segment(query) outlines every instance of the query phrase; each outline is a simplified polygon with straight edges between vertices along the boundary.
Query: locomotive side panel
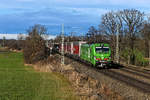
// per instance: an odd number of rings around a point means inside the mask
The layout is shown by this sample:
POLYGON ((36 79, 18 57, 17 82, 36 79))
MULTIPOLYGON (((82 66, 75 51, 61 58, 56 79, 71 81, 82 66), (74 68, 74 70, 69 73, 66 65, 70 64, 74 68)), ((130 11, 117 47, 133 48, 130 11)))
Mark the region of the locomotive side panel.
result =
POLYGON ((81 47, 81 45, 86 43, 87 42, 80 41, 78 42, 74 42, 73 45, 73 55, 76 55, 80 57, 81 47))
POLYGON ((90 59, 89 55, 90 57, 89 49, 90 51, 90 46, 87 44, 83 44, 82 46, 81 44, 81 50, 80 52, 81 56, 80 54, 81 59, 82 59, 86 61, 90 62, 90 59))

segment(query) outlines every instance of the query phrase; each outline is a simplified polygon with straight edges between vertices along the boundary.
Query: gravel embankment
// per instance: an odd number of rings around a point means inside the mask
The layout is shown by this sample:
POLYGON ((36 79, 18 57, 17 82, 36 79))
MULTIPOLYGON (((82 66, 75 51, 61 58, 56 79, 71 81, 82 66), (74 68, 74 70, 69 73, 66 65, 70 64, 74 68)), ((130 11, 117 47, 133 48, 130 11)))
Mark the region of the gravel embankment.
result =
MULTIPOLYGON (((119 80, 114 79, 109 76, 105 75, 101 73, 90 67, 88 67, 83 64, 77 62, 71 59, 67 58, 66 59, 67 63, 70 62, 71 62, 72 67, 73 67, 78 71, 82 73, 84 73, 92 77, 92 78, 96 78, 95 79, 100 81, 102 84, 106 84, 108 88, 109 88, 113 91, 120 94, 123 98, 124 97, 125 100, 150 100, 150 94, 148 93, 144 93, 141 91, 140 91, 133 87, 123 82, 117 81, 119 80)), ((119 69, 114 69, 117 70, 119 69)), ((140 78, 142 79, 141 76, 140 78)))
POLYGON ((147 75, 142 74, 138 72, 138 74, 138 76, 136 71, 134 71, 129 70, 125 71, 127 70, 117 69, 118 70, 114 69, 110 69, 116 72, 120 73, 124 75, 127 75, 134 78, 139 80, 150 84, 150 74, 149 76, 147 75), (135 74, 134 75, 134 73, 135 73, 135 74), (143 76, 142 77, 142 75, 143 75, 143 76))
MULTIPOLYGON (((122 81, 120 81, 116 78, 113 77, 117 75, 114 73, 115 74, 111 74, 107 73, 110 72, 107 70, 94 68, 79 62, 71 59, 67 57, 65 57, 65 65, 63 66, 60 65, 61 60, 59 55, 54 55, 56 56, 52 56, 48 61, 51 62, 45 68, 49 70, 49 71, 58 72, 64 75, 72 84, 75 89, 74 90, 76 91, 77 95, 81 97, 81 100, 150 100, 150 93, 144 93, 136 88, 122 81), (105 72, 106 70, 107 74, 105 72), (107 75, 108 74, 110 75, 107 75)), ((119 69, 110 69, 116 71, 117 71, 117 73, 125 74, 126 75, 134 77, 132 78, 137 78, 141 79, 142 78, 141 76, 131 75, 129 73, 125 72, 123 72, 119 69)), ((146 82, 149 80, 147 79, 143 79, 141 80, 146 82)), ((125 78, 121 79, 119 80, 125 80, 123 79, 125 78)))

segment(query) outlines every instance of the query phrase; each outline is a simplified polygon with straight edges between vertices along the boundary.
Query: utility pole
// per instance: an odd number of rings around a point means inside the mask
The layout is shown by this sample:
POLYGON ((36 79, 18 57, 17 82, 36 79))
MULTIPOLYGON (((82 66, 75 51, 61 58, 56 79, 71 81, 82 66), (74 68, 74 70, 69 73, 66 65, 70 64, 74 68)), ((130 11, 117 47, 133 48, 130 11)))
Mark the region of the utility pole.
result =
POLYGON ((117 30, 116 43, 116 62, 119 63, 119 25, 117 25, 117 30))
POLYGON ((82 31, 82 27, 79 27, 79 31, 81 36, 81 41, 84 41, 84 33, 82 31), (80 33, 80 31, 81 31, 81 32, 80 33))
POLYGON ((81 41, 84 41, 84 36, 82 31, 81 36, 82 34, 81 39, 81 41))
POLYGON ((62 41, 61 48, 62 46, 61 51, 61 64, 64 65, 64 24, 62 24, 62 31, 61 38, 62 36, 62 41))

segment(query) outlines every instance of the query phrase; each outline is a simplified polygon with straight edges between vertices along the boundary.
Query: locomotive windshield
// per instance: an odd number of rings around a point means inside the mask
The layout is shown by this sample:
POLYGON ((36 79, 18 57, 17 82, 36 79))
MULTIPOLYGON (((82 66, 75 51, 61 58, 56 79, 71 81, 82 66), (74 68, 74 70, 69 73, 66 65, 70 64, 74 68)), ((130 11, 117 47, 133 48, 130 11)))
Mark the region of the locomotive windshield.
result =
POLYGON ((109 53, 109 47, 97 47, 95 48, 96 52, 97 53, 109 53))

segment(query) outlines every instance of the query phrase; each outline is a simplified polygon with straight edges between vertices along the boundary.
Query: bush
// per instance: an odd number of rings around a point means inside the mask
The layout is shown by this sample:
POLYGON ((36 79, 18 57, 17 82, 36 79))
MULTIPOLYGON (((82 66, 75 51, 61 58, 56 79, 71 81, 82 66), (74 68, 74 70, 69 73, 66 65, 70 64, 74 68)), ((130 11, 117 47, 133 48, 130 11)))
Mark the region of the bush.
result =
POLYGON ((48 57, 49 53, 48 49, 45 45, 45 41, 42 37, 43 34, 45 34, 46 30, 44 27, 45 26, 40 25, 36 25, 32 27, 28 30, 29 35, 26 39, 25 42, 24 51, 23 49, 24 53, 25 62, 30 64, 35 63, 48 57))
POLYGON ((135 63, 136 65, 145 66, 149 63, 148 62, 145 58, 143 53, 140 51, 136 49, 134 51, 135 59, 135 63))
MULTIPOLYGON (((130 49, 127 48, 123 50, 121 54, 123 54, 121 56, 123 57, 125 61, 128 61, 128 56, 130 56, 130 58, 134 58, 134 64, 140 66, 147 66, 148 64, 148 60, 145 59, 144 56, 143 52, 138 50, 139 49, 134 49, 133 51, 130 49)), ((130 62, 132 62, 132 59, 130 59, 130 62)))

